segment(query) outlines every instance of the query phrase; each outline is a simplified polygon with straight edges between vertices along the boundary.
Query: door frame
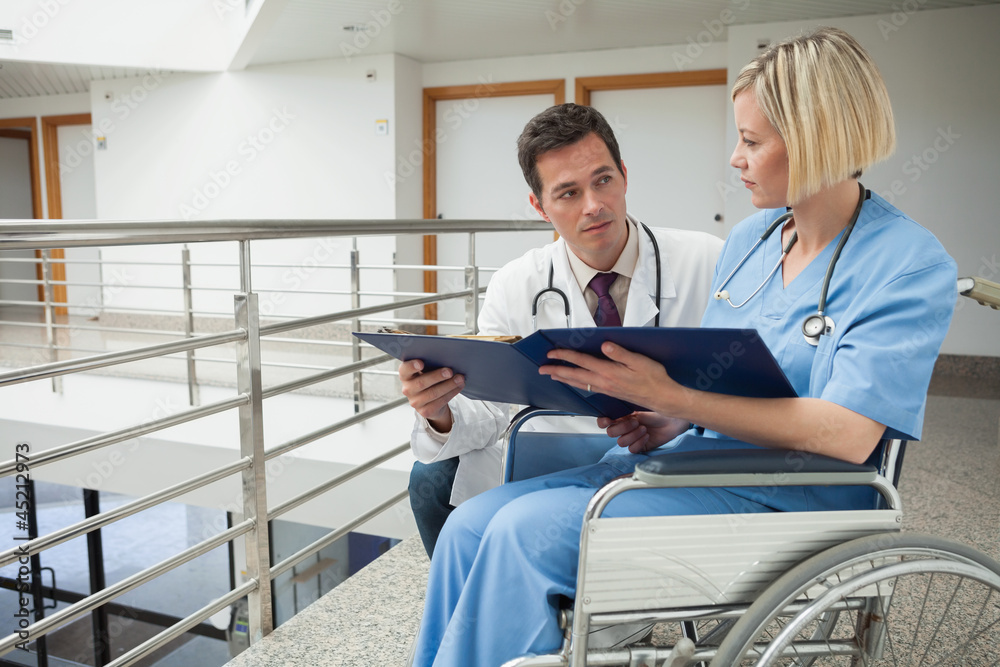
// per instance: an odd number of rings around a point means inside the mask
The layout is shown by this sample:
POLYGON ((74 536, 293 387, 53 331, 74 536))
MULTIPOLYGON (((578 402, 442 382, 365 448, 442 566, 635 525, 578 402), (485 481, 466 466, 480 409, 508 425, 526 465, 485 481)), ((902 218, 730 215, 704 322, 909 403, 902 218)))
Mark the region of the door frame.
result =
MULTIPOLYGON (((32 219, 42 219, 42 202, 38 144, 37 140, 38 130, 38 121, 36 117, 22 117, 20 118, 6 118, 0 119, 0 135, 7 138, 24 139, 28 141, 29 153, 29 165, 32 206, 32 219)), ((36 264, 36 280, 41 281, 43 277, 41 262, 36 264)), ((37 290, 39 301, 44 302, 44 286, 39 284, 37 290)), ((36 249, 35 254, 36 259, 41 259, 41 252, 36 249)))
MULTIPOLYGON (((423 218, 428 219, 437 219, 437 171, 436 167, 437 125, 436 105, 438 101, 475 98, 484 98, 552 94, 554 106, 565 102, 565 79, 550 79, 546 80, 495 83, 485 82, 478 84, 423 88, 423 146, 427 156, 423 163, 423 218)), ((437 235, 424 235, 423 240, 423 264, 428 266, 437 264, 437 235)), ((437 271, 424 270, 424 291, 430 293, 437 292, 437 271)), ((437 320, 437 303, 424 305, 424 319, 437 320)), ((436 334, 436 326, 428 326, 428 334, 436 334)))
MULTIPOLYGON (((43 149, 43 157, 46 180, 47 219, 62 219, 61 184, 59 162, 58 127, 65 125, 92 125, 91 113, 82 113, 53 116, 42 116, 41 121, 41 129, 43 149)), ((53 286, 53 303, 67 303, 66 268, 64 261, 52 263, 52 280, 62 282, 53 286)), ((49 254, 52 259, 65 260, 65 249, 52 249, 49 254)), ((68 309, 64 306, 59 306, 55 308, 55 315, 67 315, 68 309)), ((40 299, 44 300, 43 294, 40 299)))
POLYGON ((668 72, 587 77, 576 77, 575 100, 577 104, 590 106, 592 91, 678 87, 727 84, 727 68, 700 70, 684 72, 668 72))

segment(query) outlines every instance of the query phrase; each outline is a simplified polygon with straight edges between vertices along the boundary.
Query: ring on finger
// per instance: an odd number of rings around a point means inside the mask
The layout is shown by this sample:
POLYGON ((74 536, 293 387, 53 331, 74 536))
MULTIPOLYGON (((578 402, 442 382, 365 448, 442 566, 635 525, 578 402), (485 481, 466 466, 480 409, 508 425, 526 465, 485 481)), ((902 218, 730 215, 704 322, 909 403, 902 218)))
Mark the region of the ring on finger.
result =
POLYGON ((589 392, 593 391, 591 389, 591 384, 588 383, 587 387, 587 391, 589 392))

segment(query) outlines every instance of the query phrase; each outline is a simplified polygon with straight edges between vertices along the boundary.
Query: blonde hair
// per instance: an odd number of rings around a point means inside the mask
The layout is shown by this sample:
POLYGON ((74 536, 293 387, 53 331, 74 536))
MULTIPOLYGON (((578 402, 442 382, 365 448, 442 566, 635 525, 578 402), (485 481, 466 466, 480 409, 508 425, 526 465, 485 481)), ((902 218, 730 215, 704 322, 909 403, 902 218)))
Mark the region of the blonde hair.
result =
POLYGON ((789 164, 788 205, 799 202, 826 187, 859 175, 864 169, 890 156, 895 149, 895 133, 892 109, 883 79, 870 56, 853 37, 839 29, 826 27, 807 35, 790 39, 772 46, 742 69, 732 89, 732 98, 745 91, 750 91, 761 111, 785 142, 789 164))

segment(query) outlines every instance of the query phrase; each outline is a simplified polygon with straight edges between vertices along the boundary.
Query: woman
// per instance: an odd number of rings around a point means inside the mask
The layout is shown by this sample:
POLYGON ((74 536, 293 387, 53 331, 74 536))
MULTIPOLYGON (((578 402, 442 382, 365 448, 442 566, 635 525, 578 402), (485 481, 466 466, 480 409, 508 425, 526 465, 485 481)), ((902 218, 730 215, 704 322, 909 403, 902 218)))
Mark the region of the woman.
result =
MULTIPOLYGON (((655 410, 602 424, 621 446, 595 465, 499 487, 463 505, 447 522, 431 565, 425 613, 416 651, 417 665, 498 665, 520 654, 555 651, 561 642, 556 613, 560 596, 573 597, 581 516, 595 489, 612 477, 629 472, 654 449, 693 450, 763 447, 816 452, 853 462, 865 462, 884 433, 913 440, 920 437, 927 385, 956 300, 956 265, 931 234, 856 181, 862 170, 892 154, 895 144, 892 114, 885 86, 872 60, 852 37, 833 28, 775 45, 741 70, 732 92, 739 141, 731 160, 761 212, 740 223, 729 236, 717 266, 711 301, 701 325, 756 330, 775 356, 799 396, 791 399, 760 399, 722 395, 682 388, 654 361, 606 342, 602 349, 610 362, 563 349, 549 356, 575 365, 544 365, 540 371, 570 385, 616 396, 655 410), (821 316, 802 326, 817 310, 826 275, 836 253, 823 314, 836 320, 831 328, 821 316), (759 241, 771 225, 775 232, 759 241)), ((754 489, 660 489, 620 495, 606 508, 605 517, 864 508, 873 497, 868 489, 774 487, 754 489)))

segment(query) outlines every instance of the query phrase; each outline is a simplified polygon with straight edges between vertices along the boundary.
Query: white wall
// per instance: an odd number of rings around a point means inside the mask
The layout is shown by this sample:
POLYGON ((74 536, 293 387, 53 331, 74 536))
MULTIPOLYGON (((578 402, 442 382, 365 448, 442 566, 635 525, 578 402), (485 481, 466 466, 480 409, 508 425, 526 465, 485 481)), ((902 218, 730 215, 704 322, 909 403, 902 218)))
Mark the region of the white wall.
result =
MULTIPOLYGON (((90 124, 84 125, 65 125, 57 127, 62 220, 96 219, 94 168, 94 142, 90 124)), ((100 248, 66 248, 67 303, 71 304, 69 312, 74 315, 94 316, 98 314, 102 299, 102 288, 96 284, 101 283, 100 248)))
MULTIPOLYGON (((959 275, 978 275, 995 281, 1000 280, 1000 220, 1000 189, 996 185, 996 159, 1000 152, 1000 135, 996 121, 1000 100, 999 46, 994 33, 1000 22, 1000 6, 993 6, 861 17, 824 21, 854 35, 873 56, 887 83, 896 120, 898 145, 895 155, 866 174, 861 180, 933 232, 958 263, 959 275)), ((997 314, 962 297, 942 351, 953 354, 1000 356, 997 314)), ((764 36, 776 41, 818 24, 792 22, 751 26, 734 26, 729 29, 729 78, 731 83, 741 67, 755 56, 757 40, 764 36)), ((721 186, 733 195, 727 199, 727 219, 738 220, 753 211, 747 194, 733 182, 721 186)), ((737 138, 730 106, 727 129, 728 146, 734 146, 737 138)))
MULTIPOLYGON (((91 90, 93 126, 107 137, 107 150, 95 154, 97 216, 106 219, 390 219, 396 216, 395 196, 384 176, 394 170, 395 56, 356 58, 349 63, 329 60, 271 66, 221 74, 156 76, 97 84, 91 90), (389 119, 390 136, 375 136, 375 119, 389 119), (374 83, 365 78, 368 70, 377 71, 374 83)), ((260 273, 259 291, 270 285, 284 289, 348 289, 346 272, 315 271, 316 264, 346 264, 350 238, 328 242, 311 239, 253 243, 253 261, 286 263, 300 270, 279 269, 260 273)), ((346 308, 346 297, 310 298, 281 293, 262 297, 278 313, 301 314, 346 308)), ((178 260, 176 247, 107 249, 105 260, 178 260)), ((359 239, 364 264, 391 264, 393 239, 359 239)), ((143 265, 132 269, 133 284, 178 284, 178 271, 143 265)), ((115 297, 115 307, 141 307, 150 303, 149 290, 124 290, 115 297)), ((198 308, 227 312, 232 310, 231 296, 202 294, 198 308)), ((390 290, 389 273, 371 271, 363 276, 363 289, 390 290)), ((218 245, 192 245, 194 262, 220 260, 218 245)), ((157 306, 170 310, 180 309, 179 293, 167 299, 157 299, 157 306)), ((236 261, 234 247, 221 251, 223 261, 236 261)), ((234 271, 217 284, 236 286, 234 271)))

